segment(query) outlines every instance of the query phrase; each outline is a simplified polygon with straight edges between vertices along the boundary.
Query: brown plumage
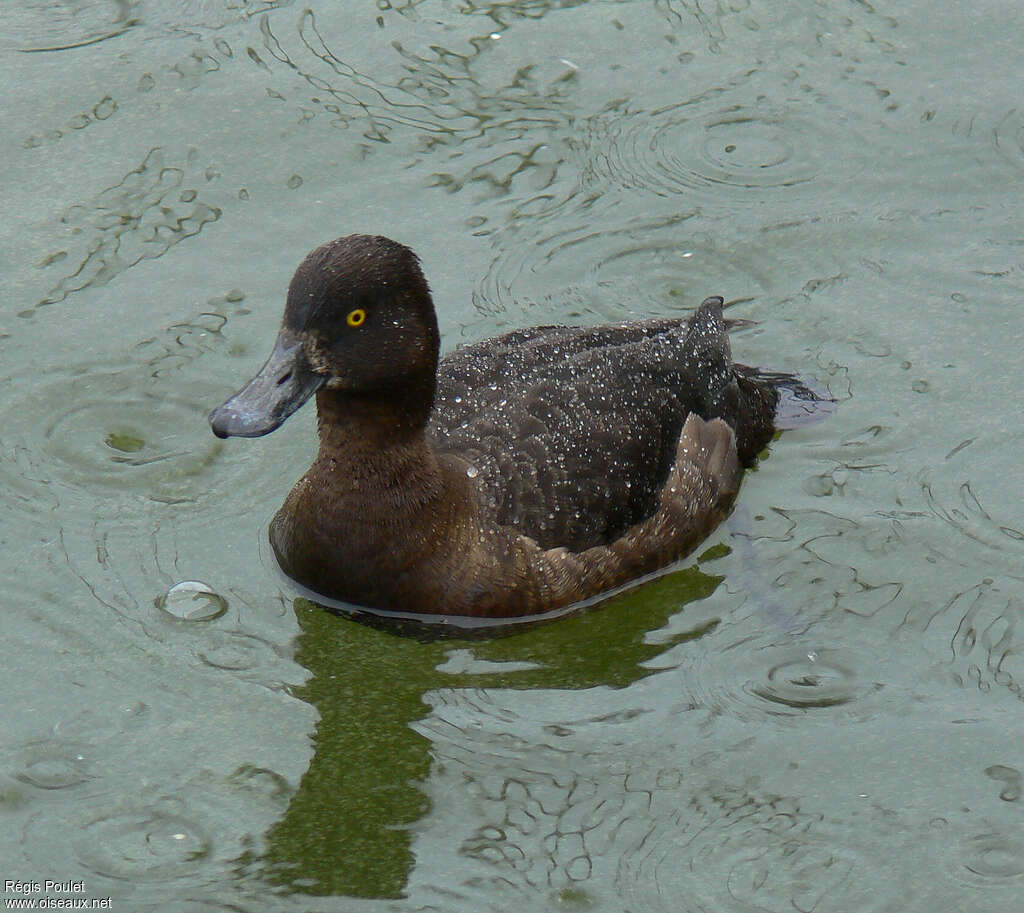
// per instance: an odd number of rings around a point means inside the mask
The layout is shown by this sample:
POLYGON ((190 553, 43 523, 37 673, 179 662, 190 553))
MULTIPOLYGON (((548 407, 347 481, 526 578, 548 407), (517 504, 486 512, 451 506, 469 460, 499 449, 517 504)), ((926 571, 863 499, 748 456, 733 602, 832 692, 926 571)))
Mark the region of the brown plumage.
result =
POLYGON ((813 396, 789 375, 764 373, 732 363, 720 298, 708 298, 689 320, 664 319, 601 327, 533 327, 461 348, 438 362, 439 336, 431 295, 412 250, 385 238, 356 235, 321 246, 304 259, 291 283, 282 329, 269 361, 246 387, 210 415, 216 435, 259 436, 275 429, 316 390, 320 437, 319 453, 271 523, 270 541, 285 573, 320 594, 369 607, 426 614, 513 617, 545 612, 594 596, 669 564, 692 550, 725 517, 737 493, 741 465, 749 465, 772 436, 779 388, 813 396))

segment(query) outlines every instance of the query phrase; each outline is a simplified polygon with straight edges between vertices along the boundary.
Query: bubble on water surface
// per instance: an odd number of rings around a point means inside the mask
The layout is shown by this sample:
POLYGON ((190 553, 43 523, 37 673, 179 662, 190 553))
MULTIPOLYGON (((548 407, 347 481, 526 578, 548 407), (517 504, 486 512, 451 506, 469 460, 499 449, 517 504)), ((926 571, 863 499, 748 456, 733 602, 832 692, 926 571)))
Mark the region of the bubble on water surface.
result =
POLYGON ((200 581, 189 580, 176 583, 155 601, 156 607, 175 619, 191 622, 207 622, 220 617, 226 613, 228 606, 227 601, 208 585, 200 581))

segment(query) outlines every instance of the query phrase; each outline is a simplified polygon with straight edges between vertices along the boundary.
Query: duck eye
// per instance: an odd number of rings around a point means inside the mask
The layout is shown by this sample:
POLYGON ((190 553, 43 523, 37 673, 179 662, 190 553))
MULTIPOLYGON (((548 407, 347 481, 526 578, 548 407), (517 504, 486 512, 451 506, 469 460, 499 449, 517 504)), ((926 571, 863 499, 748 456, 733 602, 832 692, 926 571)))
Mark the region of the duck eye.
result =
POLYGON ((346 320, 347 324, 351 327, 358 327, 362 325, 367 317, 366 312, 363 308, 358 308, 353 310, 347 315, 346 320))

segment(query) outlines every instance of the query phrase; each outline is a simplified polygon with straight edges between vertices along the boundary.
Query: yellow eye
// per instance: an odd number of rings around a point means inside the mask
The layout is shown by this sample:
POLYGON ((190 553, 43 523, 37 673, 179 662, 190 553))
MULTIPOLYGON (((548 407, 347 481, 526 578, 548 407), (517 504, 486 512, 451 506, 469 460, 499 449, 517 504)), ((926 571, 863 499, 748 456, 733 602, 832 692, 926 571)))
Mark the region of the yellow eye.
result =
POLYGON ((358 327, 362 325, 366 318, 366 311, 360 307, 352 311, 347 315, 346 322, 351 327, 358 327))

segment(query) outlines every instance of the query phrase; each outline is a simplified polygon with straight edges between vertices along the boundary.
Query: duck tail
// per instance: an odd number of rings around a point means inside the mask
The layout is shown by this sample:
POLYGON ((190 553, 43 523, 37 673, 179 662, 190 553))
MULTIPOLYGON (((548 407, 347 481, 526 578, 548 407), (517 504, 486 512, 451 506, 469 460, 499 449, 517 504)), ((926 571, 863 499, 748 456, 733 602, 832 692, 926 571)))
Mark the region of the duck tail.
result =
POLYGON ((727 330, 742 322, 723 319, 723 298, 714 296, 704 300, 689 322, 683 347, 692 373, 692 388, 698 395, 693 407, 706 420, 721 418, 734 429, 740 463, 744 466, 752 466, 758 454, 769 442, 776 431, 798 427, 824 419, 835 410, 835 401, 830 392, 812 381, 793 374, 750 367, 733 362, 727 330))
POLYGON ((731 346, 723 313, 724 299, 720 296, 712 296, 705 299, 689 319, 682 345, 682 349, 693 377, 706 392, 706 396, 712 399, 729 383, 732 364, 731 346))

